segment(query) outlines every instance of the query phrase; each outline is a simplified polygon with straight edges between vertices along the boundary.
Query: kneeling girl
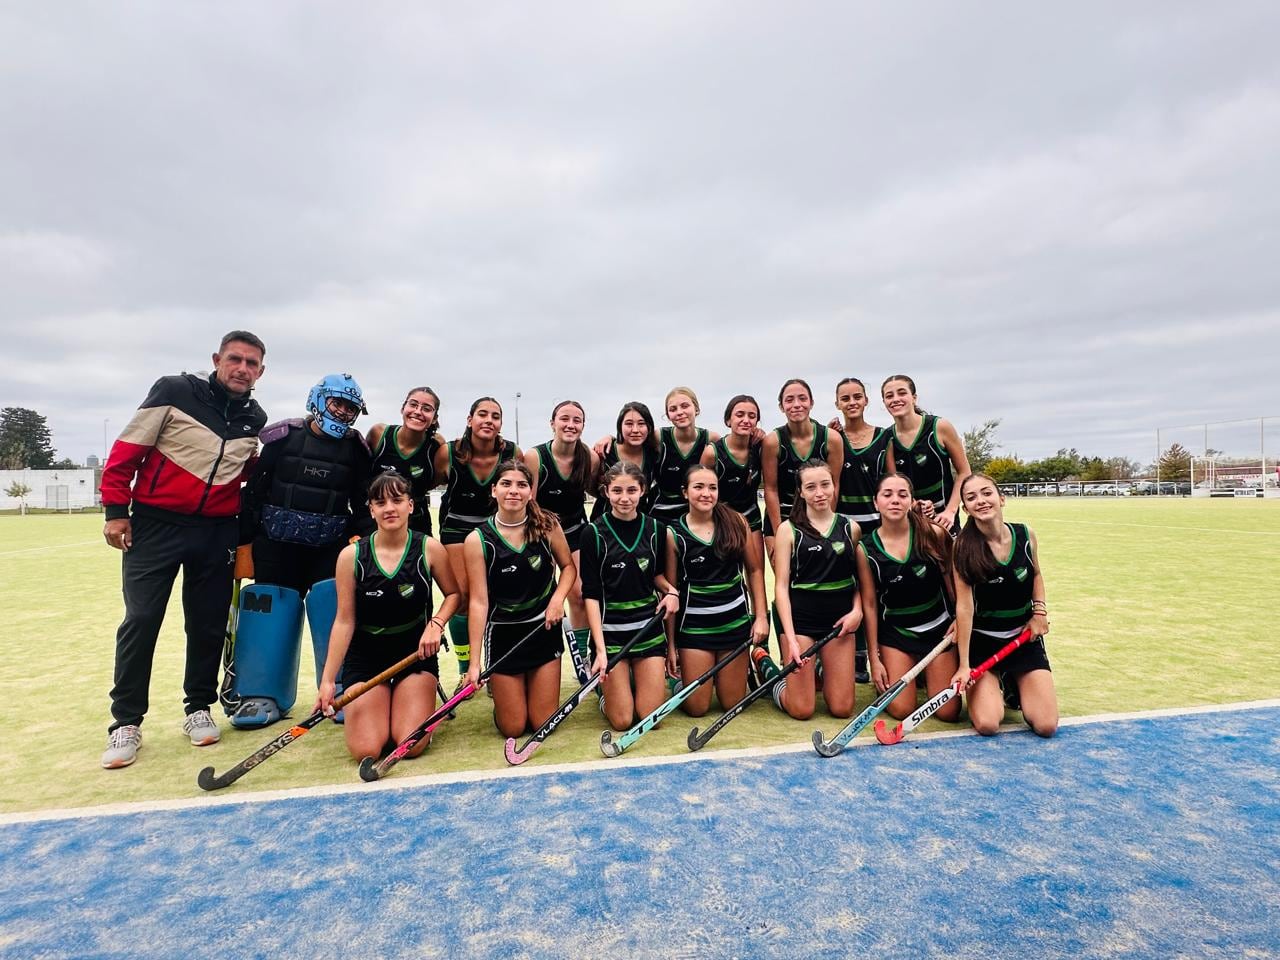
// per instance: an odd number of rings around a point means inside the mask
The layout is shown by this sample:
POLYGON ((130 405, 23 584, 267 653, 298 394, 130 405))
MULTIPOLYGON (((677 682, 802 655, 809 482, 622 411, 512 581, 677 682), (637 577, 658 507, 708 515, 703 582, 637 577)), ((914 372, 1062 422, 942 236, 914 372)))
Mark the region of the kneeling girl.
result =
MULTIPOLYGON (((667 548, 667 580, 677 585, 682 600, 680 613, 673 624, 669 671, 688 682, 701 675, 749 639, 760 645, 767 644, 769 629, 762 562, 763 550, 742 515, 719 499, 717 472, 704 465, 687 470, 683 491, 689 510, 670 527, 667 548)), ((715 675, 715 690, 722 708, 729 709, 746 695, 748 659, 742 655, 715 675)), ((683 709, 691 716, 703 716, 710 707, 712 691, 710 684, 701 687, 684 700, 683 709)))
MULTIPOLYGON (((945 531, 913 508, 915 500, 911 483, 904 475, 888 474, 879 479, 870 506, 877 512, 879 526, 860 541, 857 559, 871 678, 881 693, 901 678, 948 634, 954 622, 950 562, 951 542, 945 531)), ((924 675, 929 698, 942 691, 954 676, 958 663, 954 650, 948 647, 926 666, 924 675)), ((916 688, 913 683, 889 704, 888 713, 901 720, 916 708, 916 688)), ((936 713, 938 719, 950 722, 959 718, 960 701, 957 697, 936 713)))
POLYGON ((607 512, 588 526, 581 543, 581 583, 596 656, 593 672, 603 672, 608 657, 613 656, 644 626, 645 633, 622 661, 604 677, 604 713, 614 729, 625 730, 635 722, 637 712, 643 717, 658 707, 666 698, 665 672, 666 634, 661 620, 645 626, 659 612, 670 615, 679 610, 678 595, 664 573, 667 533, 664 524, 638 512, 648 484, 637 466, 625 461, 608 468, 601 482, 609 507, 607 512))
MULTIPOLYGON (((558 703, 563 643, 558 627, 564 616, 566 599, 576 579, 576 571, 564 533, 555 516, 534 503, 533 475, 522 461, 506 461, 497 466, 492 491, 497 510, 467 536, 464 546, 469 588, 469 627, 471 647, 479 653, 487 649, 489 663, 494 663, 541 622, 544 631, 526 641, 491 676, 496 725, 505 737, 519 737, 531 722, 535 728, 552 715, 558 703)), ((470 682, 479 684, 482 655, 471 658, 468 671, 470 682)))
MULTIPOLYGON (((785 664, 800 659, 803 652, 835 629, 840 633, 817 654, 822 668, 822 690, 829 712, 836 717, 851 717, 854 707, 854 634, 862 620, 861 598, 855 586, 855 551, 861 533, 856 522, 835 512, 837 492, 828 463, 810 459, 797 469, 797 492, 789 520, 782 523, 774 543, 775 611, 781 626, 780 644, 785 664)), ((815 663, 803 659, 800 668, 773 688, 775 703, 795 719, 807 719, 814 713, 816 693, 815 663)), ((754 652, 762 677, 766 680, 779 670, 761 649, 754 652)))
POLYGON ((957 643, 959 647, 959 668, 953 680, 967 683, 971 667, 983 662, 1027 627, 1034 637, 981 677, 967 696, 972 727, 984 736, 996 733, 1006 708, 1020 709, 1028 725, 1043 738, 1055 734, 1059 719, 1056 693, 1043 639, 1049 629, 1044 579, 1038 561, 1035 535, 1027 525, 1006 522, 1003 517, 1004 500, 995 481, 984 474, 971 474, 960 485, 960 499, 969 518, 956 541, 954 553, 954 577, 957 606, 957 643))
MULTIPOLYGON (((437 657, 445 622, 457 609, 460 594, 443 546, 435 540, 408 528, 414 505, 409 484, 397 473, 385 472, 372 480, 367 501, 378 530, 341 550, 336 569, 338 605, 315 709, 329 711, 335 698, 335 682, 340 670, 345 688, 371 678, 417 649, 421 660, 385 684, 371 690, 346 705, 344 732, 348 750, 355 759, 381 755, 388 743, 401 741, 434 710, 439 671, 437 657), (432 581, 445 596, 438 612, 433 613, 432 581)), ((414 755, 427 746, 425 739, 414 755)))

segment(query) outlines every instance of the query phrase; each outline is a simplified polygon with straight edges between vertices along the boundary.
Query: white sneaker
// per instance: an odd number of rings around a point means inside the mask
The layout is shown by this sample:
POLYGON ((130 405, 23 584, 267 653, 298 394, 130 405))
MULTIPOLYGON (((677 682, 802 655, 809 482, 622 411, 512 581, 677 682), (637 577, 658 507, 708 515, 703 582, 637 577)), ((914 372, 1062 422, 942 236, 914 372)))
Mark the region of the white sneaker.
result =
POLYGON ((136 725, 124 725, 109 732, 107 750, 101 755, 101 766, 105 769, 123 768, 134 763, 142 740, 140 728, 136 725))
POLYGON ((202 709, 193 712, 187 715, 183 724, 183 731, 189 735, 192 744, 196 746, 205 746, 217 743, 220 739, 220 732, 208 710, 202 709))

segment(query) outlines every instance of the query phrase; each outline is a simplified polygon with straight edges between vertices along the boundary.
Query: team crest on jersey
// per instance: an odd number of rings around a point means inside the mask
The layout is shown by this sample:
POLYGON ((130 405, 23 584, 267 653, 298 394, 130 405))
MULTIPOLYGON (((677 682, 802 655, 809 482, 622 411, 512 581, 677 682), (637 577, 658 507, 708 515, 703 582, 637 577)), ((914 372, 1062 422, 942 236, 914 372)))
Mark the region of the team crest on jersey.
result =
POLYGON ((404 598, 409 598, 415 593, 415 586, 411 583, 401 583, 397 588, 400 595, 404 598))
POLYGON ((914 458, 917 464, 922 465, 926 463, 927 459, 927 455, 923 453, 917 453, 914 458))
POLYGON ((923 578, 926 574, 927 570, 927 566, 923 564, 918 564, 911 569, 917 578, 923 578))
POLYGON ((846 545, 843 541, 837 541, 832 543, 832 550, 836 555, 840 555, 844 552, 846 545))
POLYGON ((423 473, 423 467, 416 465, 411 465, 410 470, 411 476, 415 478, 420 477, 423 473))
POLYGON ((535 571, 539 570, 542 564, 543 558, 539 555, 534 555, 529 558, 528 562, 531 569, 535 571))
POLYGON ((1027 568, 1023 567, 1020 567, 1015 570, 1015 577, 1020 581, 1025 581, 1029 572, 1027 568))
POLYGON ((649 558, 645 557, 638 558, 637 563, 641 572, 647 572, 649 565, 649 558))

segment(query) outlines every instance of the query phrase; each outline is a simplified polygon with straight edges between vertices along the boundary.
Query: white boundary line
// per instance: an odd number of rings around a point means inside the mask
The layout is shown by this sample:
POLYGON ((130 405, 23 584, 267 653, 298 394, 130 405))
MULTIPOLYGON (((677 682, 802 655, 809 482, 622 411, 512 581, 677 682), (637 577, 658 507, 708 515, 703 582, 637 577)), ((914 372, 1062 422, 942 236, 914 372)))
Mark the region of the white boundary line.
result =
POLYGON ((1176 531, 1205 532, 1219 534, 1234 534, 1272 536, 1280 536, 1280 531, 1219 528, 1209 528, 1190 526, 1178 526, 1154 523, 1145 524, 1117 521, 1098 521, 1068 518, 1039 517, 1034 521, 1038 524, 1046 522, 1114 527, 1115 526, 1146 529, 1157 532, 1176 531))
MULTIPOLYGON (((208 795, 194 798, 116 803, 83 808, 57 809, 0 815, 0 826, 29 823, 270 802, 281 800, 407 790, 431 786, 524 778, 563 773, 595 774, 624 768, 662 766, 697 762, 751 759, 813 751, 812 743, 807 742, 658 756, 595 760, 533 766, 449 772, 397 778, 369 783, 339 784, 265 791, 229 796, 208 795)), ((1135 711, 1063 718, 1059 726, 1070 727, 1100 723, 1242 711, 1280 707, 1280 698, 1264 700, 1135 711)), ((910 742, 915 743, 976 736, 972 728, 911 735, 910 742)), ((856 738, 848 747, 864 748, 876 744, 874 738, 856 738)), ((1022 723, 1002 725, 1001 732, 1027 731, 1022 723)))
POLYGON ((72 542, 20 549, 0 553, 0 558, 8 557, 38 552, 47 552, 104 543, 101 537, 93 540, 72 542))

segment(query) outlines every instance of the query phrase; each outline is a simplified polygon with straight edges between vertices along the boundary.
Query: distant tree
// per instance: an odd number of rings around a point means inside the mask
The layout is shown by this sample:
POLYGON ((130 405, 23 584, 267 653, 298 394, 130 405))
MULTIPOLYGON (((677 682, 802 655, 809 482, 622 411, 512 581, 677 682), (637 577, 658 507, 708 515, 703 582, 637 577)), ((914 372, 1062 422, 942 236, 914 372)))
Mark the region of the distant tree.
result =
POLYGON ((18 407, 6 407, 0 410, 0 469, 48 469, 54 460, 55 453, 45 417, 30 409, 18 407))
POLYGON ((1077 478, 1083 469, 1083 460, 1074 448, 1070 449, 1062 448, 1054 455, 1041 460, 1028 463, 1027 467, 1032 479, 1061 480, 1077 478))
POLYGON ((48 469, 59 470, 72 470, 81 469, 81 465, 77 464, 71 458, 64 458, 55 462, 51 463, 48 469))
POLYGON ((1081 481, 1090 482, 1112 480, 1113 476, 1108 463, 1099 457, 1085 458, 1078 476, 1081 481))
POLYGON ((28 485, 19 481, 12 481, 5 491, 5 495, 11 497, 16 498, 20 500, 20 512, 25 516, 26 498, 32 492, 32 488, 28 485))
POLYGON ((1113 478, 1122 480, 1131 479, 1140 475, 1143 470, 1142 465, 1138 462, 1122 456, 1108 458, 1107 464, 1113 478))
POLYGON ((999 484, 1005 484, 1027 482, 1027 469, 1025 464, 1015 456, 1000 456, 990 460, 983 471, 999 484))
POLYGON ((1179 443, 1174 443, 1161 454, 1159 461, 1160 480, 1165 481, 1177 482, 1190 480, 1192 454, 1179 443))
POLYGON ((964 433, 963 440, 970 466, 974 472, 987 472, 988 466, 999 447, 996 437, 996 432, 1002 420, 998 419, 991 419, 979 426, 973 427, 964 433))

